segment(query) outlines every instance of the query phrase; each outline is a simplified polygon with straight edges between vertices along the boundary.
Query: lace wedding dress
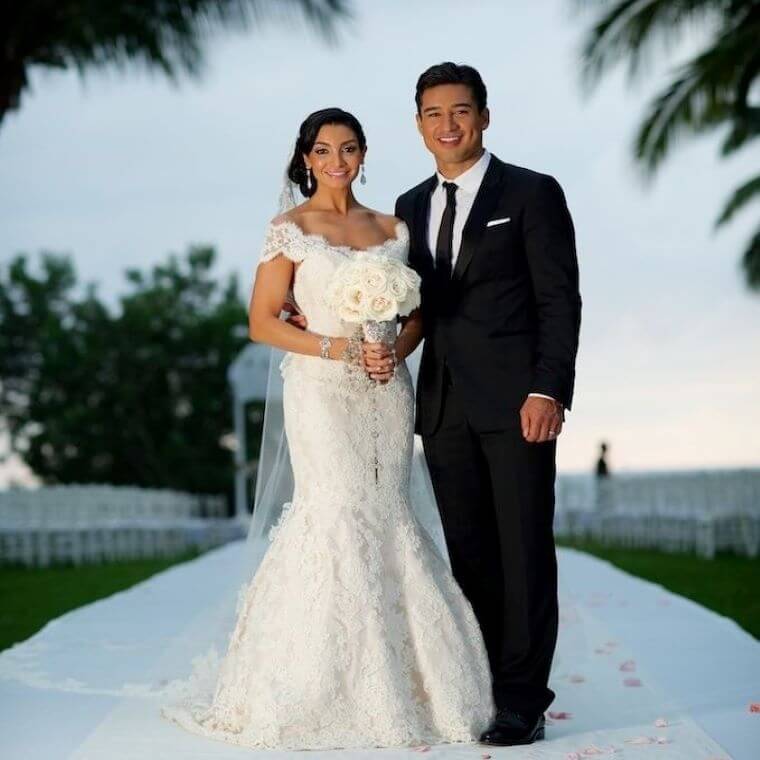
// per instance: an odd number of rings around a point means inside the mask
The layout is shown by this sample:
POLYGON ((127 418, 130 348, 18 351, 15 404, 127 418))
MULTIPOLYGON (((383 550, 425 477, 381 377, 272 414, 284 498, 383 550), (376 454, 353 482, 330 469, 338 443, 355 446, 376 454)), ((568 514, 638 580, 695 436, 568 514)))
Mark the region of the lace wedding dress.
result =
MULTIPOLYGON (((413 392, 408 370, 402 363, 390 383, 377 385, 358 367, 310 356, 287 354, 282 364, 285 426, 295 480, 293 497, 271 535, 271 544, 250 584, 243 590, 235 626, 213 690, 162 709, 163 716, 198 734, 253 748, 315 749, 377 747, 475 741, 492 717, 491 677, 482 636, 472 610, 435 545, 415 517, 408 498, 413 441, 413 392)), ((282 254, 297 263, 293 294, 312 331, 333 336, 350 336, 354 327, 338 320, 323 297, 335 268, 356 250, 333 244, 286 221, 269 225, 262 257, 263 262, 282 254)), ((409 232, 403 223, 397 224, 396 236, 370 250, 406 262, 409 232)))

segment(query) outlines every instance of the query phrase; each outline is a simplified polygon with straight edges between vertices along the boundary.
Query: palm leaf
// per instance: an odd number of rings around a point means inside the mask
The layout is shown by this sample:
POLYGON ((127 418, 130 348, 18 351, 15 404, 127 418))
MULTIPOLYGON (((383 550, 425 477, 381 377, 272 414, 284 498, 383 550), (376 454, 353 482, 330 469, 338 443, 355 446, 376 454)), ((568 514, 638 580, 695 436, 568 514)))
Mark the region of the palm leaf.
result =
MULTIPOLYGON (((722 126, 729 127, 720 149, 723 155, 735 152, 760 134, 760 107, 749 102, 749 95, 757 80, 760 63, 760 0, 599 0, 594 7, 603 6, 603 11, 586 36, 582 50, 583 83, 591 90, 613 65, 626 59, 629 79, 639 74, 645 59, 658 45, 665 48, 680 40, 682 32, 699 24, 713 24, 714 36, 698 55, 674 71, 671 80, 651 101, 634 140, 634 152, 645 172, 652 176, 680 137, 704 133, 722 126)), ((724 224, 760 192, 760 176, 747 181, 732 194, 716 221, 716 227, 724 224)), ((741 259, 746 281, 752 289, 760 290, 760 233, 758 229, 741 259)), ((589 6, 588 2, 575 0, 576 5, 589 6)))
POLYGON ((748 203, 752 198, 760 192, 760 174, 743 184, 735 190, 724 207, 716 222, 716 226, 722 225, 730 220, 738 210, 748 203))
POLYGON ((738 114, 734 115, 730 130, 721 146, 721 155, 726 156, 745 146, 750 140, 760 135, 760 107, 748 107, 738 114))
MULTIPOLYGON (((731 129, 721 147, 721 154, 725 156, 730 154, 742 147, 751 139, 760 135, 760 107, 749 105, 749 92, 758 74, 760 67, 760 46, 751 54, 738 79, 734 106, 735 112, 731 129)), ((757 24, 757 32, 760 36, 760 24, 757 24)))
POLYGON ((294 15, 301 14, 328 42, 335 39, 337 22, 348 17, 349 0, 124 0, 120 2, 97 2, 77 0, 25 0, 25 2, 0 2, 0 122, 7 111, 18 107, 21 95, 28 86, 28 68, 33 65, 62 68, 74 67, 82 74, 91 67, 114 66, 121 68, 137 63, 151 70, 157 70, 175 81, 181 73, 197 75, 202 68, 204 44, 210 35, 221 29, 244 28, 273 18, 291 22, 294 15))
MULTIPOLYGON (((583 77, 584 83, 593 89, 607 70, 622 60, 627 60, 628 73, 631 78, 639 72, 642 63, 657 47, 667 49, 680 40, 686 24, 706 23, 719 20, 729 3, 724 0, 618 0, 601 16, 588 33, 582 45, 583 77)), ((586 7, 588 3, 577 0, 576 5, 586 7)))
POLYGON ((757 30, 752 26, 743 29, 730 28, 723 31, 710 48, 697 56, 677 70, 675 78, 650 104, 647 115, 638 130, 635 140, 635 153, 649 173, 655 171, 678 137, 686 133, 699 134, 726 122, 731 122, 737 115, 735 95, 738 81, 743 76, 748 49, 754 50, 757 30))
POLYGON ((760 291, 760 227, 751 239, 742 257, 742 264, 745 274, 745 279, 749 287, 753 290, 760 291))

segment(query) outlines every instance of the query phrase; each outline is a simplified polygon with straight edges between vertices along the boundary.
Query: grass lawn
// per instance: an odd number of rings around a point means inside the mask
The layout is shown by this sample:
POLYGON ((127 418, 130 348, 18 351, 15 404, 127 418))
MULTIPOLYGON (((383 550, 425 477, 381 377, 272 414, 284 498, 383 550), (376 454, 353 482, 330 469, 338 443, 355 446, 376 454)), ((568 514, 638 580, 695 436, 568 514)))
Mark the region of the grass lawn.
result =
MULTIPOLYGON (((194 558, 198 553, 189 553, 173 559, 132 561, 98 565, 36 569, 0 567, 0 650, 29 637, 50 620, 70 610, 127 588, 173 565, 194 558)), ((760 596, 757 592, 757 582, 760 577, 760 558, 752 559, 730 555, 720 555, 711 560, 683 554, 668 554, 652 550, 613 548, 594 543, 558 541, 559 546, 570 546, 607 560, 624 571, 662 585, 673 592, 684 596, 733 619, 756 638, 760 638, 760 596)))
POLYGON ((71 610, 130 587, 171 566, 198 556, 198 552, 192 551, 171 559, 160 559, 125 561, 99 565, 63 566, 44 568, 0 567, 0 650, 7 648, 14 643, 24 640, 43 627, 45 623, 71 610))
POLYGON ((760 558, 749 558, 726 554, 721 554, 712 559, 704 559, 690 554, 670 554, 654 550, 617 548, 587 541, 575 541, 557 540, 558 546, 568 546, 594 555, 631 574, 659 584, 672 591, 732 619, 756 638, 760 638, 760 595, 756 589, 760 578, 760 558))

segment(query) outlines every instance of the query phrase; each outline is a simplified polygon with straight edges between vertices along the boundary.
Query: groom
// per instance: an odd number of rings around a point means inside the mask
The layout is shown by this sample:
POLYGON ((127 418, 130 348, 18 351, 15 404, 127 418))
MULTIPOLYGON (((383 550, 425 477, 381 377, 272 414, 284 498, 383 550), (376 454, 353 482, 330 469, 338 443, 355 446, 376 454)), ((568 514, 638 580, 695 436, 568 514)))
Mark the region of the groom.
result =
POLYGON ((436 163, 437 173, 397 199, 395 214, 406 222, 411 232, 410 263, 422 277, 422 308, 425 340, 417 387, 416 433, 421 434, 441 517, 454 575, 478 617, 489 655, 497 715, 480 741, 495 745, 527 744, 544 737, 544 712, 555 696, 547 685, 558 629, 557 576, 553 529, 556 438, 572 399, 581 310, 573 226, 560 185, 550 176, 502 162, 483 148, 483 132, 489 125, 486 88, 477 70, 449 62, 431 67, 420 76, 416 86, 417 127, 436 163))

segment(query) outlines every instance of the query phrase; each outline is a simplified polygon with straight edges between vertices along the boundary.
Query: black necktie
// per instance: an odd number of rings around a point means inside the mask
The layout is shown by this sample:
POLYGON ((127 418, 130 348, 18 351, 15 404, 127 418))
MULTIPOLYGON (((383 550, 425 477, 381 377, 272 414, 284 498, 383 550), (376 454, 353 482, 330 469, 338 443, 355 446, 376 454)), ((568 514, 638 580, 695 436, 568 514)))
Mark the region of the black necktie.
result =
POLYGON ((451 279, 453 254, 453 233, 456 204, 455 195, 458 186, 454 183, 445 182, 441 183, 446 192, 446 204, 439 229, 436 246, 435 256, 436 272, 440 282, 448 283, 451 279))

